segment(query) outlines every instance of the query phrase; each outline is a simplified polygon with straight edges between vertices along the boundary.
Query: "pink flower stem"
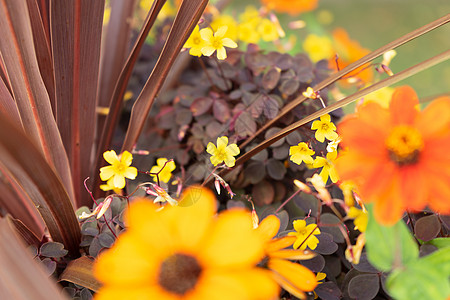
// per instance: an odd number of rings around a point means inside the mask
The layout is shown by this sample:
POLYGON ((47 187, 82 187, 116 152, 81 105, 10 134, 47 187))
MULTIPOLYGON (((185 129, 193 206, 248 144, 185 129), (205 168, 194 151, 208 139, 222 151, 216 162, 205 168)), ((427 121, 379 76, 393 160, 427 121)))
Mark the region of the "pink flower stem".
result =
POLYGON ((282 203, 275 212, 276 215, 281 209, 282 208, 289 202, 298 194, 303 190, 297 190, 296 192, 292 194, 289 198, 282 203))

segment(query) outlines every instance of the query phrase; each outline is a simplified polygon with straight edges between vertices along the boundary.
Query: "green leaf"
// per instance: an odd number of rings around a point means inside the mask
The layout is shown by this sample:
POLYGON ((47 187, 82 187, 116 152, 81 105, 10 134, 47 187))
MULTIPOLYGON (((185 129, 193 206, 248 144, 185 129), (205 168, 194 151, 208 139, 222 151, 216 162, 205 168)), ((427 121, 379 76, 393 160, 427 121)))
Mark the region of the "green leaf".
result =
POLYGON ((391 296, 398 300, 417 299, 438 299, 446 300, 450 295, 450 283, 448 275, 450 274, 450 247, 447 247, 425 257, 419 260, 413 261, 404 269, 395 271, 387 278, 387 287, 391 296))
POLYGON ((401 220, 394 225, 389 227, 381 225, 374 219, 372 205, 368 205, 369 217, 366 233, 366 243, 367 255, 370 262, 373 265, 378 269, 384 271, 389 271, 406 264, 411 261, 417 259, 419 253, 418 248, 405 223, 401 220))
POLYGON ((450 247, 450 238, 436 238, 426 243, 429 244, 430 244, 435 246, 440 249, 442 248, 449 247, 450 247))

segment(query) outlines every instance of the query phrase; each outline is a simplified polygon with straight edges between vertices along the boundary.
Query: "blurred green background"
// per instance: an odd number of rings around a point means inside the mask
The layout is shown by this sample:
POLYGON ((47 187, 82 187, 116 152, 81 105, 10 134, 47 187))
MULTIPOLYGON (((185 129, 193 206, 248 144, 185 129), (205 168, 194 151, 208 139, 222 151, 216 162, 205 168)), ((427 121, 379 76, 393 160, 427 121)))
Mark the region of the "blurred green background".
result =
MULTIPOLYGON (((350 38, 359 42, 362 46, 371 50, 377 49, 403 35, 450 13, 450 0, 319 0, 317 10, 294 17, 284 14, 278 14, 284 29, 289 33, 295 34, 300 42, 306 35, 312 31, 330 35, 333 29, 337 27, 343 27, 349 34, 350 38), (304 29, 288 30, 286 24, 289 20, 307 20, 307 25, 304 29), (324 14, 330 16, 331 23, 326 24, 317 22, 324 14)), ((426 59, 450 49, 450 23, 435 30, 396 49, 397 54, 390 66, 394 73, 418 63, 426 59)), ((401 82, 397 85, 410 84, 417 92, 420 98, 423 98, 450 92, 450 61, 446 61, 401 82)), ((260 5, 259 0, 231 0, 227 12, 241 13, 246 5, 260 5)), ((292 52, 300 52, 302 48, 297 48, 292 52)))

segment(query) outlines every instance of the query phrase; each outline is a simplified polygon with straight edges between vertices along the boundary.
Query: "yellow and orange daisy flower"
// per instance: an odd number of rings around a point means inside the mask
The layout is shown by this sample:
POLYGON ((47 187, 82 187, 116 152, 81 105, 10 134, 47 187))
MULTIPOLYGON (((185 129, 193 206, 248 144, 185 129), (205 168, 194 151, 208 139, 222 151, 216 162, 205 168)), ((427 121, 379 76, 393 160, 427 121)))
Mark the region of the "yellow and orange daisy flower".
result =
POLYGON ((274 238, 280 227, 280 220, 274 215, 270 215, 263 219, 256 230, 263 238, 266 242, 265 248, 265 252, 267 259, 267 266, 272 272, 273 278, 287 291, 299 299, 306 299, 305 292, 310 292, 314 290, 318 283, 316 277, 312 271, 305 267, 299 264, 288 261, 291 260, 306 260, 314 257, 315 253, 308 250, 304 250, 284 249, 292 246, 297 239, 295 236, 287 236, 274 238))
POLYGON ((356 115, 349 116, 339 125, 338 129, 344 144, 349 149, 336 160, 335 165, 338 173, 343 180, 353 179, 358 187, 362 202, 375 202, 374 212, 377 220, 383 224, 393 224, 401 218, 405 210, 422 210, 425 206, 442 213, 450 213, 450 171, 447 167, 450 163, 450 97, 444 97, 438 98, 422 111, 417 110, 418 102, 417 95, 411 87, 405 86, 396 89, 393 94, 389 109, 385 109, 376 103, 369 103, 359 108, 356 115))
POLYGON ((97 300, 132 299, 168 299, 172 300, 193 299, 275 299, 279 292, 279 286, 273 279, 270 271, 255 266, 264 256, 265 240, 253 228, 249 212, 239 209, 228 210, 216 217, 216 200, 212 191, 198 187, 193 187, 185 191, 180 201, 180 206, 168 207, 158 212, 158 206, 145 199, 133 201, 124 218, 128 229, 120 235, 113 247, 100 255, 94 267, 94 274, 104 284, 95 295, 97 300), (181 205, 185 201, 191 205, 181 205))

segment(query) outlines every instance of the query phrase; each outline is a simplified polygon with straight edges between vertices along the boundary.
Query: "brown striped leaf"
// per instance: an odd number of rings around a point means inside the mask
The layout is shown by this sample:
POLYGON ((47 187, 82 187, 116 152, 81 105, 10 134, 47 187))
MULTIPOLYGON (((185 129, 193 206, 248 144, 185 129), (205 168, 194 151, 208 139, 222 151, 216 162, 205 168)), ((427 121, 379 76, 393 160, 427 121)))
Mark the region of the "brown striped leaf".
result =
POLYGON ((0 49, 11 85, 13 93, 21 118, 24 130, 39 147, 45 158, 56 170, 66 189, 70 198, 73 199, 73 189, 68 160, 58 130, 53 114, 48 94, 40 74, 34 46, 31 25, 26 0, 0 0, 0 49))
POLYGON ((17 128, 4 116, 0 115, 0 155, 1 162, 27 194, 38 210, 44 221, 53 240, 54 241, 63 243, 69 251, 71 255, 75 257, 79 255, 79 245, 81 238, 80 228, 77 220, 68 194, 54 170, 47 162, 41 152, 34 143, 22 130, 17 128))
POLYGON ((36 234, 32 231, 19 219, 15 219, 8 215, 7 217, 9 221, 14 227, 21 237, 26 244, 27 245, 34 245, 37 247, 39 247, 41 241, 40 240, 36 234))
POLYGON ((64 271, 61 275, 59 281, 66 281, 71 282, 75 284, 80 285, 94 291, 96 291, 101 287, 101 283, 94 277, 93 272, 94 260, 91 259, 85 256, 84 256, 70 262, 64 271))
MULTIPOLYGON (((111 13, 105 36, 101 57, 101 64, 98 103, 98 107, 110 107, 111 98, 117 81, 126 61, 130 46, 131 23, 130 20, 133 16, 135 4, 135 0, 110 0, 111 13)), ((102 133, 103 127, 106 120, 106 115, 98 114, 97 134, 98 136, 102 133)))
POLYGON ((46 299, 63 300, 67 299, 62 293, 61 289, 48 275, 41 265, 32 258, 29 251, 11 227, 13 226, 8 219, 1 218, 0 221, 0 240, 8 242, 0 242, 0 299, 29 300, 37 300, 46 299))
POLYGON ((96 105, 99 69, 102 23, 105 0, 51 0, 50 7, 52 48, 54 67, 57 107, 57 123, 69 160, 71 168, 77 206, 90 204, 89 194, 84 191, 83 180, 90 176, 92 164, 90 159, 94 142, 96 118, 96 105))
POLYGON ((122 70, 115 86, 110 103, 110 108, 101 134, 99 138, 97 154, 95 157, 96 161, 92 176, 94 180, 93 188, 95 197, 99 197, 101 192, 99 188, 100 184, 100 179, 98 175, 99 170, 103 163, 103 152, 109 150, 115 128, 118 123, 124 95, 126 91, 126 88, 141 49, 145 42, 145 40, 157 17, 166 0, 158 0, 153 2, 143 26, 122 70))
POLYGON ((6 167, 0 162, 0 172, 2 179, 0 185, 1 192, 0 195, 0 201, 1 207, 7 211, 11 216, 22 221, 36 236, 43 236, 45 225, 38 211, 28 195, 19 184, 12 176, 6 167))
POLYGON ((14 122, 17 126, 22 127, 22 123, 19 114, 17 106, 8 89, 2 78, 0 78, 0 113, 1 113, 10 118, 12 122, 14 122))
POLYGON ((208 2, 207 0, 191 0, 189 1, 183 1, 178 12, 167 39, 161 54, 154 68, 141 93, 132 108, 131 116, 124 143, 122 147, 122 151, 126 150, 131 151, 143 128, 146 118, 161 87, 171 67, 188 37, 198 22, 208 2))

